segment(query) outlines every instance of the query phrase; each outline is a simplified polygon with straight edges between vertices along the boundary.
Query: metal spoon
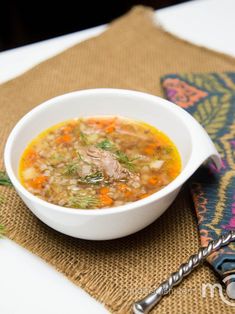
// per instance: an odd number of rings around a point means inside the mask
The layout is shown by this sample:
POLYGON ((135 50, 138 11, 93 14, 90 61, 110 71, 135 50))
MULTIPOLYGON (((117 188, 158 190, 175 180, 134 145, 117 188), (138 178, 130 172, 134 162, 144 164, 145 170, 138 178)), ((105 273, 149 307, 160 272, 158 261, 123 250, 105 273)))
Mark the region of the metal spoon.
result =
POLYGON ((174 286, 178 285, 183 279, 187 276, 203 261, 213 252, 218 250, 222 247, 226 245, 235 240, 235 231, 231 231, 226 235, 221 235, 217 240, 209 242, 208 247, 201 247, 198 251, 198 253, 191 256, 186 263, 184 263, 179 267, 178 271, 171 274, 167 280, 160 284, 158 288, 143 299, 138 301, 134 303, 133 308, 133 314, 146 314, 160 301, 162 297, 170 292, 174 286))

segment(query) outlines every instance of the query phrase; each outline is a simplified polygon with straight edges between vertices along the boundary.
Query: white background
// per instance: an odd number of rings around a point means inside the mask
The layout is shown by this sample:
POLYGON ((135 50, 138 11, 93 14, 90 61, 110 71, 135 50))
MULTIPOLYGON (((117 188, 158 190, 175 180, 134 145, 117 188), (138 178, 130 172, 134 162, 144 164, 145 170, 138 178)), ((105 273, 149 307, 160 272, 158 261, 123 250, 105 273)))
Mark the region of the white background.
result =
MULTIPOLYGON (((70 282, 62 275, 38 258, 9 240, 5 239, 0 241, 0 314, 76 314, 104 314, 109 312, 102 305, 97 302, 81 289, 70 282)), ((235 0, 196 0, 187 3, 160 10, 156 13, 156 17, 161 24, 168 30, 176 35, 195 43, 204 46, 235 56, 235 20, 234 16, 235 10, 235 0)), ((0 53, 0 82, 3 82, 20 74, 36 64, 81 41, 90 37, 97 35, 103 31, 106 26, 101 26, 88 30, 75 33, 50 40, 0 53)))

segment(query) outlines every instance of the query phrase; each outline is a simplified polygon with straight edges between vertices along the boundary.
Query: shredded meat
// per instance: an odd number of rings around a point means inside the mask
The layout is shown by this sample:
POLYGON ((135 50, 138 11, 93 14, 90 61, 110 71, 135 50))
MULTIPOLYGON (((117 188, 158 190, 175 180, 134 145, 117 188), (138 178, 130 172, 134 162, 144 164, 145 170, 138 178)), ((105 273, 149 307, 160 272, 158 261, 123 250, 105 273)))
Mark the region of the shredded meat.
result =
POLYGON ((113 153, 91 146, 84 151, 85 153, 85 159, 86 161, 94 164, 98 169, 103 171, 107 176, 116 180, 124 179, 127 178, 132 175, 129 170, 123 167, 118 161, 113 153))

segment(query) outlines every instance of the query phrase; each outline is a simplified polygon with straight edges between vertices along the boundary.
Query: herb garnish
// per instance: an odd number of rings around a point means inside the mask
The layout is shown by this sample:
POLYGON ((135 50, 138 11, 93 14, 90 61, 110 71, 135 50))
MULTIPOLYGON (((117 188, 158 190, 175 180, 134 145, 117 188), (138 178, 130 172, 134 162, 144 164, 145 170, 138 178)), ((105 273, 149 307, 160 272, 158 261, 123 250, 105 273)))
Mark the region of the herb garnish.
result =
POLYGON ((115 156, 120 163, 129 170, 131 171, 135 171, 136 165, 132 162, 134 161, 138 159, 139 158, 134 158, 130 159, 125 153, 119 150, 117 150, 117 148, 114 143, 113 143, 107 139, 104 140, 96 145, 97 147, 107 151, 112 151, 115 156))
POLYGON ((99 201, 96 195, 89 195, 87 191, 85 190, 80 190, 76 195, 71 198, 70 199, 70 204, 68 204, 74 208, 79 208, 83 209, 94 208, 98 206, 100 202, 99 201))
POLYGON ((64 160, 63 156, 57 153, 54 153, 50 156, 49 165, 53 167, 60 163, 61 162, 65 161, 64 160))
POLYGON ((131 159, 123 152, 119 150, 115 152, 115 155, 118 161, 125 167, 129 170, 131 171, 135 171, 136 165, 132 162, 138 159, 138 157, 133 158, 131 159))
POLYGON ((91 184, 96 184, 104 180, 104 177, 102 172, 101 171, 97 171, 95 172, 90 174, 85 176, 86 177, 80 177, 78 180, 78 182, 82 183, 91 184))
POLYGON ((173 148, 169 146, 165 146, 164 148, 163 146, 163 151, 164 149, 165 153, 170 154, 168 153, 172 153, 173 149, 173 148))
POLYGON ((68 175, 69 176, 77 174, 79 167, 80 166, 76 163, 71 162, 70 164, 69 162, 69 164, 65 166, 65 169, 63 173, 64 175, 68 175))
POLYGON ((80 132, 80 136, 81 140, 84 145, 88 145, 89 143, 87 135, 82 132, 81 130, 80 132))
POLYGON ((90 165, 92 164, 90 163, 83 158, 83 157, 77 149, 76 151, 78 158, 78 160, 90 165))
POLYGON ((116 148, 115 144, 110 141, 107 139, 106 139, 102 141, 96 145, 99 148, 107 151, 111 151, 115 149, 116 149, 116 148))
POLYGON ((90 162, 89 162, 83 158, 83 157, 78 150, 76 151, 79 161, 81 161, 88 165, 93 166, 94 166, 94 164, 90 162))
POLYGON ((12 186, 12 184, 9 178, 6 173, 7 172, 1 171, 0 172, 0 185, 7 186, 12 186))

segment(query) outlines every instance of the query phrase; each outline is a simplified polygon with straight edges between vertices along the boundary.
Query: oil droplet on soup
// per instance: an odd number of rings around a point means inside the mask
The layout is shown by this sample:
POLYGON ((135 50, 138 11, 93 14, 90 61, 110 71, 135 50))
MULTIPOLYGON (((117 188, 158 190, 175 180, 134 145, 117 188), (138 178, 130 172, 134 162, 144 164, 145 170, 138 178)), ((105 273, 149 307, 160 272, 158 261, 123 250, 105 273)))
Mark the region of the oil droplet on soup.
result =
POLYGON ((121 117, 95 117, 69 120, 51 127, 40 134, 28 145, 21 158, 19 168, 19 174, 21 182, 26 189, 38 197, 51 203, 70 208, 90 209, 114 207, 142 199, 158 191, 167 185, 181 172, 181 162, 179 153, 173 142, 164 134, 154 127, 144 123, 121 117))

